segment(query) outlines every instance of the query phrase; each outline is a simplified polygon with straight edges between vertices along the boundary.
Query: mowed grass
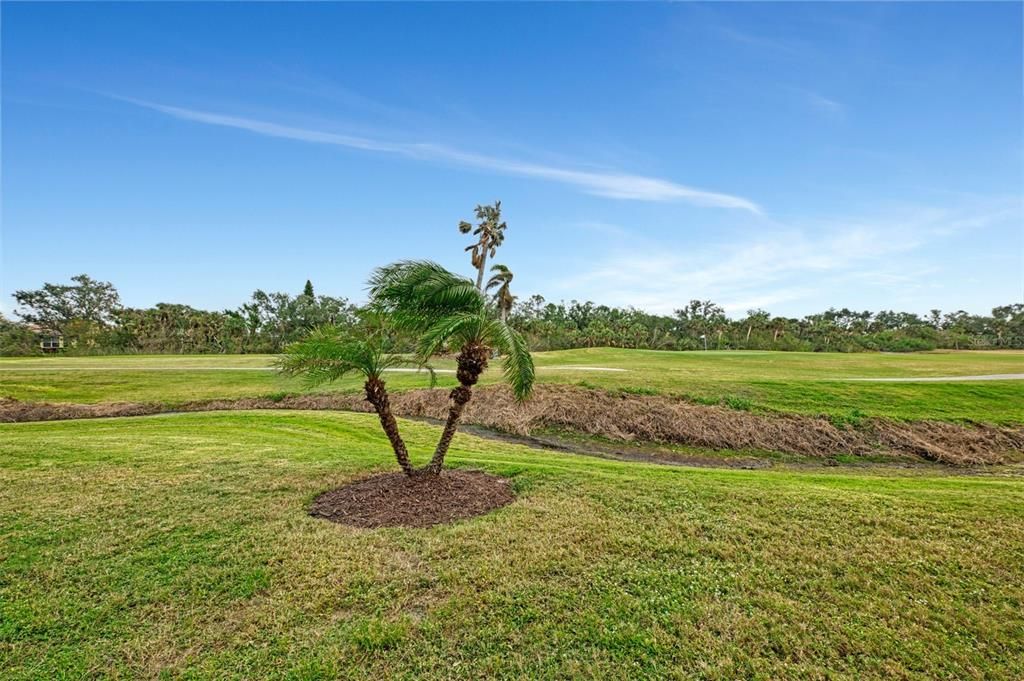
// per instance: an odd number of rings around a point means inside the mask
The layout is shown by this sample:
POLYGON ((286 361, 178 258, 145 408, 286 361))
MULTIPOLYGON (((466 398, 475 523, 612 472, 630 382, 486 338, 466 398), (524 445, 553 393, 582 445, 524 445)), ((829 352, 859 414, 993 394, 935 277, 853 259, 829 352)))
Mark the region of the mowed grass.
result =
MULTIPOLYGON (((903 419, 937 419, 955 421, 982 421, 1001 424, 1024 423, 1024 381, 974 381, 947 383, 871 383, 847 380, 851 378, 965 376, 1024 373, 1024 351, 927 352, 915 354, 770 352, 674 352, 596 348, 535 353, 539 381, 654 394, 667 394, 744 409, 846 417, 881 416, 903 419)), ((172 405, 194 399, 249 397, 308 391, 300 379, 288 379, 268 370, 274 358, 268 355, 131 355, 106 357, 52 357, 0 359, 0 395, 29 400, 84 402, 119 401, 157 401, 172 405)), ((429 377, 424 374, 397 373, 388 375, 388 384, 393 391, 429 386, 429 377)), ((452 360, 437 360, 438 386, 455 386, 452 360)), ((355 377, 316 390, 358 391, 362 383, 355 377)), ((500 381, 496 363, 483 377, 483 384, 500 381)))
MULTIPOLYGON (((709 403, 724 403, 740 408, 848 417, 861 415, 913 419, 974 420, 998 423, 1024 423, 1024 381, 973 381, 949 383, 873 383, 846 380, 851 378, 959 376, 1024 373, 1024 351, 939 352, 906 354, 858 353, 710 352, 667 352, 600 348, 534 354, 540 382, 573 384, 615 390, 674 395, 709 403), (601 368, 625 369, 612 372, 594 370, 601 368)), ((0 395, 24 400, 89 403, 119 401, 179 403, 191 400, 264 396, 307 391, 301 380, 284 378, 267 369, 274 359, 269 356, 160 356, 8 358, 0 360, 0 395)), ((429 386, 428 376, 397 372, 387 378, 392 391, 429 386)), ((355 377, 318 390, 359 391, 361 382, 355 377)), ((439 373, 439 386, 455 385, 453 374, 439 373)), ((484 384, 500 379, 495 367, 483 377, 484 384)), ((437 368, 451 371, 452 361, 436 361, 437 368)))
POLYGON ((746 409, 830 415, 844 418, 854 416, 878 416, 905 419, 973 420, 997 423, 1024 423, 1024 381, 975 381, 940 383, 877 383, 846 380, 853 378, 910 378, 1004 374, 1024 374, 1024 352, 940 352, 901 354, 879 353, 698 352, 676 352, 600 348, 538 354, 538 365, 600 366, 627 369, 623 372, 574 371, 562 368, 540 373, 542 382, 569 382, 614 390, 640 391, 679 396, 706 403, 721 403, 746 409))
MULTIPOLYGON (((194 400, 250 397, 309 392, 302 379, 283 377, 271 368, 276 358, 270 355, 170 355, 152 356, 130 355, 125 356, 79 357, 0 358, 0 395, 22 400, 85 403, 112 402, 154 402, 172 405, 194 400)), ((429 373, 388 373, 388 386, 397 390, 430 386, 429 373)), ((317 392, 331 391, 354 392, 361 390, 362 381, 355 376, 318 388, 317 392)), ((437 374, 437 385, 455 385, 455 377, 443 372, 437 374)), ((443 360, 436 363, 442 369, 452 368, 455 363, 443 360)))
MULTIPOLYGON (((519 498, 511 506, 480 518, 426 530, 358 530, 311 518, 305 512, 315 494, 371 471, 394 468, 386 442, 371 415, 273 411, 166 415, 140 418, 0 425, 0 678, 413 678, 1016 679, 1024 678, 1024 478, 701 470, 616 462, 544 452, 458 435, 451 462, 511 477, 519 498)), ((430 425, 402 421, 403 430, 421 461, 439 431, 430 425)))

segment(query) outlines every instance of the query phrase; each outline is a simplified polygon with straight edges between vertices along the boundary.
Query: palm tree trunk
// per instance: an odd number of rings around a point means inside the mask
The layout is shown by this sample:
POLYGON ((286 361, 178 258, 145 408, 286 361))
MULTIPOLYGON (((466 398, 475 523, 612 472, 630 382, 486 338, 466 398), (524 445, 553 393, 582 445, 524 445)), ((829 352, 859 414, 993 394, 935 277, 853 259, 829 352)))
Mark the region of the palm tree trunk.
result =
POLYGON ((378 378, 372 378, 367 380, 364 386, 367 401, 371 403, 378 415, 382 428, 387 436, 395 454, 398 463, 404 473, 408 476, 412 476, 415 472, 409 458, 408 450, 399 432, 397 423, 390 406, 389 398, 383 381, 378 378))
POLYGON ((483 292, 483 281, 486 269, 486 263, 491 240, 488 237, 487 231, 485 230, 481 237, 479 244, 481 248, 478 275, 476 286, 479 291, 483 292))
POLYGON ((481 256, 477 279, 476 286, 478 290, 483 291, 483 282, 485 271, 487 256, 487 252, 486 247, 482 252, 481 256))
POLYGON ((481 344, 474 343, 463 346, 457 358, 457 375, 460 385, 450 392, 449 411, 445 426, 432 458, 426 469, 429 474, 440 475, 444 460, 457 429, 465 406, 471 399, 472 389, 487 366, 490 348, 481 344))
POLYGON ((471 398, 471 387, 463 385, 451 390, 448 416, 440 439, 431 460, 426 469, 429 474, 438 475, 441 471, 445 457, 450 447, 451 442, 457 430, 465 405, 471 398))

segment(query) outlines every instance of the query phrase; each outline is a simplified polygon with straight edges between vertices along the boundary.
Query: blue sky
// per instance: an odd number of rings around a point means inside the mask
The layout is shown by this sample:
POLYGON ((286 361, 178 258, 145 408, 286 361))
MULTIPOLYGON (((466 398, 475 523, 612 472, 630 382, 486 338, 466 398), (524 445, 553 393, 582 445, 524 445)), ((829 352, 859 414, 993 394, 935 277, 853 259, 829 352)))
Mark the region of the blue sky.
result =
POLYGON ((431 258, 468 274, 467 240, 455 227, 479 203, 501 198, 510 229, 497 258, 515 271, 514 293, 601 302, 669 313, 692 298, 713 298, 735 316, 754 306, 793 316, 835 307, 988 311, 992 306, 1024 300, 1024 147, 1022 93, 1022 10, 1020 4, 385 4, 5 4, 2 8, 2 235, 0 311, 11 312, 10 292, 84 272, 116 284, 128 306, 178 302, 211 309, 236 307, 255 289, 299 291, 309 277, 320 292, 360 299, 371 268, 399 258, 431 258))

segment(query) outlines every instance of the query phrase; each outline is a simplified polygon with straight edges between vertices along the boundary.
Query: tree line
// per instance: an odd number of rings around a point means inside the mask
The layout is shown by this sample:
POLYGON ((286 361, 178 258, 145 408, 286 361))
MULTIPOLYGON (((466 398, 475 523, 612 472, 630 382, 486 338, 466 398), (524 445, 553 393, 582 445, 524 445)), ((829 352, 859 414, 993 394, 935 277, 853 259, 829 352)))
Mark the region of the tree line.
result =
POLYGON ((925 317, 913 313, 885 310, 877 312, 833 308, 799 318, 776 316, 762 309, 752 309, 739 319, 728 319, 722 307, 709 300, 692 300, 672 315, 656 315, 632 308, 611 307, 590 302, 549 303, 541 296, 535 295, 511 308, 510 323, 524 334, 534 351, 603 346, 665 350, 765 350, 835 352, 881 351, 902 352, 942 349, 993 349, 1024 348, 1024 304, 1017 303, 993 308, 991 315, 973 315, 963 311, 945 313, 934 309, 925 317))
MULTIPOLYGON (((1024 348, 1024 303, 994 307, 989 316, 933 309, 925 316, 906 312, 833 309, 799 318, 776 316, 762 309, 749 310, 741 319, 729 319, 722 307, 709 300, 692 300, 669 315, 657 315, 638 310, 575 301, 554 303, 537 294, 523 300, 512 293, 513 272, 505 265, 492 263, 507 230, 499 202, 475 207, 476 225, 461 220, 457 229, 475 239, 467 248, 478 288, 497 317, 524 336, 532 351, 604 346, 666 350, 740 349, 843 352, 874 351, 904 352, 937 349, 1024 348), (492 276, 485 281, 488 259, 492 276)), ((123 307, 116 287, 83 274, 73 277, 70 284, 45 283, 40 289, 15 291, 17 321, 0 317, 0 355, 34 355, 49 350, 75 354, 105 354, 278 353, 319 327, 363 328, 374 323, 374 313, 365 305, 355 305, 345 298, 317 295, 309 279, 300 293, 255 291, 249 300, 233 310, 207 311, 180 304, 161 303, 151 308, 123 307)), ((415 341, 398 337, 395 349, 411 353, 415 341)))
MULTIPOLYGON (((638 310, 577 301, 552 303, 537 294, 520 301, 509 293, 510 271, 499 265, 489 301, 496 313, 524 336, 533 351, 605 346, 664 350, 743 349, 804 351, 914 351, 936 349, 1024 348, 1024 303, 995 307, 989 316, 934 310, 924 317, 909 312, 832 309, 798 318, 775 316, 762 309, 749 310, 742 318, 729 319, 721 306, 707 300, 693 300, 670 315, 657 315, 638 310)), ((40 340, 49 335, 61 335, 64 354, 152 354, 279 353, 320 326, 351 327, 367 323, 368 309, 341 297, 315 294, 309 281, 300 293, 254 291, 249 300, 233 310, 208 311, 181 304, 162 303, 150 308, 123 307, 116 287, 83 274, 73 277, 71 285, 45 284, 38 290, 16 291, 17 321, 0 317, 0 356, 41 355, 40 340)))
POLYGON ((63 352, 77 354, 109 354, 140 353, 153 354, 278 353, 287 345, 304 337, 313 329, 323 325, 352 326, 361 309, 344 298, 315 294, 309 280, 300 294, 255 290, 249 300, 235 309, 220 311, 200 310, 184 304, 160 303, 150 308, 124 307, 114 285, 83 274, 72 277, 70 285, 45 283, 39 290, 19 290, 14 293, 17 321, 0 318, 0 355, 28 355, 41 353, 40 338, 61 336, 63 352))

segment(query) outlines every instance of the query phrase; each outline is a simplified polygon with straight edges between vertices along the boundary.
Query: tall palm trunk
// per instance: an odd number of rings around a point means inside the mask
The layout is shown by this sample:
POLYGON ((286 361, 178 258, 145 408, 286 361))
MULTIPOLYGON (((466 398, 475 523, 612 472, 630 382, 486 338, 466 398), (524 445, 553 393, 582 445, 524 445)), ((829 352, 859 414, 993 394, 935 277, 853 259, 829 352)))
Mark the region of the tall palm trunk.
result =
POLYGON ((407 448, 399 432, 397 423, 391 409, 389 398, 384 382, 378 378, 369 378, 364 385, 364 389, 367 401, 371 403, 378 415, 382 428, 387 436, 395 454, 398 463, 404 473, 408 476, 414 475, 414 469, 410 461, 407 448))
POLYGON ((435 475, 440 474, 445 458, 457 429, 466 404, 471 400, 472 389, 487 366, 490 350, 487 346, 474 343, 463 346, 457 358, 457 375, 460 385, 450 392, 449 410, 444 429, 433 456, 427 468, 427 472, 435 475))
POLYGON ((476 288, 481 291, 483 291, 483 281, 485 272, 487 256, 487 249, 486 242, 482 242, 485 246, 482 250, 479 263, 478 275, 476 284, 476 288))

